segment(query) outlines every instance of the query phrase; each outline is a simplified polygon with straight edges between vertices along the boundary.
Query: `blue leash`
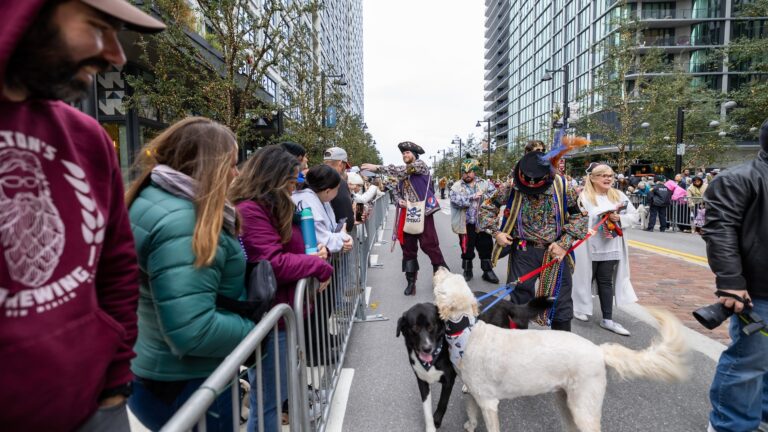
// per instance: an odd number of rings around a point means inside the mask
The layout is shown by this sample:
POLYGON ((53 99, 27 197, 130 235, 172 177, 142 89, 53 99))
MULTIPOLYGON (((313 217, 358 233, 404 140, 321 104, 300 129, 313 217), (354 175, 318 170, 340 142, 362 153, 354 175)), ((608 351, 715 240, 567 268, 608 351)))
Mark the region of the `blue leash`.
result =
POLYGON ((504 290, 503 295, 499 296, 492 302, 481 311, 481 315, 494 306, 505 297, 514 291, 517 285, 504 285, 491 292, 485 294, 477 298, 478 302, 486 299, 503 290, 504 290))

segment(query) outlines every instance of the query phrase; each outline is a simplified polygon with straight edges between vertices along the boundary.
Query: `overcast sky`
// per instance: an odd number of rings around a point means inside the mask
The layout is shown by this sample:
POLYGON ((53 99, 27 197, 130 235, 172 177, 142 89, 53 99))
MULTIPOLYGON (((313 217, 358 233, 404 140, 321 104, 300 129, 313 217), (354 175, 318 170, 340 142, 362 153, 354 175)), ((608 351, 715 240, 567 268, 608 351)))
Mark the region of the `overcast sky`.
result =
POLYGON ((363 0, 364 56, 365 120, 385 163, 403 164, 397 145, 401 141, 410 140, 422 146, 426 152, 425 159, 448 147, 454 136, 458 135, 465 139, 470 132, 481 139, 484 134, 483 129, 474 127, 477 121, 483 119, 484 53, 484 1, 450 0, 363 0))

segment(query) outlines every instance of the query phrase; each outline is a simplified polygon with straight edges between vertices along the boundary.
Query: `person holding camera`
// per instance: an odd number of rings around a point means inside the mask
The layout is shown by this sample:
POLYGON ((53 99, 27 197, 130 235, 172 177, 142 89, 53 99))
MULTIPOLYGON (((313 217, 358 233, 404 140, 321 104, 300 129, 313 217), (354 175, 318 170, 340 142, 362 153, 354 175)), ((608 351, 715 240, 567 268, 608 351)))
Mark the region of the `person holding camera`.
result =
POLYGON ((768 119, 761 126, 759 138, 761 149, 754 160, 726 170, 711 181, 703 196, 707 210, 702 236, 706 242, 709 264, 716 277, 718 302, 734 314, 731 318, 729 331, 732 341, 720 357, 710 391, 712 410, 709 417, 709 432, 745 432, 768 428, 768 332, 763 321, 761 331, 753 331, 756 320, 768 318, 768 277, 764 274, 768 264, 768 119))

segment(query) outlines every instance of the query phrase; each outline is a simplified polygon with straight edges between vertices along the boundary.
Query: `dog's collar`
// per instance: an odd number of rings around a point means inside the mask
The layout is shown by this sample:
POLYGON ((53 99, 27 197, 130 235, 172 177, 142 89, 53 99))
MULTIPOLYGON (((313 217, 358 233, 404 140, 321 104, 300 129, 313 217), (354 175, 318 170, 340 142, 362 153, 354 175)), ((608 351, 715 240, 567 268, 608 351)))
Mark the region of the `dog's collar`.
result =
POLYGON ((446 327, 446 335, 450 337, 457 337, 465 330, 472 327, 475 321, 475 317, 471 317, 464 314, 458 321, 447 320, 445 321, 446 327))

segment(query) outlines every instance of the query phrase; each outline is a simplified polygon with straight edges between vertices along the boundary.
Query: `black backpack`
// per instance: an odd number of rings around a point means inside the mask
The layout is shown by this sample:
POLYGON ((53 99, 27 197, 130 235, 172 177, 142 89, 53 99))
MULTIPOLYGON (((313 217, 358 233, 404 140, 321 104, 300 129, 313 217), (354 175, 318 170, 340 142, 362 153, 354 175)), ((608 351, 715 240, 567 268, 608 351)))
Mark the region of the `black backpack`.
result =
POLYGON ((267 260, 262 260, 255 263, 247 263, 246 269, 245 280, 247 299, 243 301, 235 300, 221 295, 217 295, 216 300, 217 307, 233 312, 256 323, 270 310, 276 292, 277 286, 276 280, 271 263, 267 260))

